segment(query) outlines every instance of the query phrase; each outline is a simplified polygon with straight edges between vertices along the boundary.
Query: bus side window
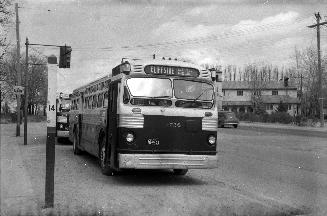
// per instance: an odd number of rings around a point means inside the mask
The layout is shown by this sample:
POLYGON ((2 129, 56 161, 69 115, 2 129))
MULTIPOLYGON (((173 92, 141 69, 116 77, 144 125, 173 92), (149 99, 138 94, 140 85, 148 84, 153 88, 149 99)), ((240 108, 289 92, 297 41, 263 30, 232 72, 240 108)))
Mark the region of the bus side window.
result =
POLYGON ((86 96, 84 99, 84 109, 87 109, 88 99, 86 96))
POLYGON ((102 93, 98 95, 98 102, 97 107, 100 107, 98 108, 102 107, 103 101, 103 93, 102 93))
POLYGON ((98 108, 97 107, 97 95, 95 95, 93 96, 92 109, 98 108))
POLYGON ((108 92, 105 92, 104 97, 104 102, 103 107, 107 107, 108 105, 108 92))
POLYGON ((75 109, 78 110, 80 105, 79 104, 79 97, 76 101, 75 105, 75 109))
POLYGON ((128 90, 126 86, 124 86, 123 101, 124 104, 127 104, 129 102, 130 98, 130 96, 128 90))
POLYGON ((88 98, 88 109, 92 109, 92 98, 90 95, 88 98))

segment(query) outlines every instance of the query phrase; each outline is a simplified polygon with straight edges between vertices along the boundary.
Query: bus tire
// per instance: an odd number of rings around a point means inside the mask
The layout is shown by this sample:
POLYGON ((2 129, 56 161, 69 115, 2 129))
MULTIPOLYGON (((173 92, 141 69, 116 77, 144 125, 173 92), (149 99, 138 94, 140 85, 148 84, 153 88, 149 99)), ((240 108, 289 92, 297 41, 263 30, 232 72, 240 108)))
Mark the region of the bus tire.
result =
POLYGON ((99 143, 99 162, 102 174, 109 176, 113 176, 114 175, 114 171, 110 166, 110 164, 106 161, 110 161, 110 159, 106 157, 108 157, 109 154, 110 156, 110 150, 109 152, 107 147, 106 149, 106 137, 105 139, 104 135, 99 143))
POLYGON ((79 155, 83 152, 79 149, 78 145, 78 142, 77 133, 75 130, 73 138, 73 152, 75 155, 79 155))
POLYGON ((173 169, 174 175, 185 175, 188 171, 188 169, 173 169))

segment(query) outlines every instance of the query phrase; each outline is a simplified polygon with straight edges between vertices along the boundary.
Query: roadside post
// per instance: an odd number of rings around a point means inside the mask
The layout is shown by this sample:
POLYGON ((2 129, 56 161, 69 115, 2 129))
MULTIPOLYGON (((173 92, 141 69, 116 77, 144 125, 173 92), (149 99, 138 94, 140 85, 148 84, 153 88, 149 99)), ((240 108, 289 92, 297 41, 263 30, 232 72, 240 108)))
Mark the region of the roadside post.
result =
POLYGON ((29 81, 28 72, 28 44, 29 46, 28 38, 26 38, 26 44, 25 42, 26 48, 26 62, 25 79, 25 83, 24 94, 25 98, 24 103, 24 145, 27 145, 27 129, 28 111, 28 79, 29 81))
POLYGON ((56 56, 53 55, 48 57, 48 85, 47 108, 47 129, 46 152, 46 162, 45 197, 45 208, 52 208, 54 204, 54 179, 55 157, 55 147, 56 125, 56 102, 57 80, 57 73, 58 69, 56 56))

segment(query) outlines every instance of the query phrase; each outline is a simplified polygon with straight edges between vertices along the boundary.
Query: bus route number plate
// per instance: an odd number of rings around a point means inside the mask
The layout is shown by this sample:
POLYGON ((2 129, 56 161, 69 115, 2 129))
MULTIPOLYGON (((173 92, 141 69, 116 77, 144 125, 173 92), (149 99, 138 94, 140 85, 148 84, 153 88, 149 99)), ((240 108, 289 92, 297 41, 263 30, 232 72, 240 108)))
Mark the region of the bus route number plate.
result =
POLYGON ((160 143, 158 138, 149 138, 147 141, 149 145, 154 145, 158 146, 160 143))

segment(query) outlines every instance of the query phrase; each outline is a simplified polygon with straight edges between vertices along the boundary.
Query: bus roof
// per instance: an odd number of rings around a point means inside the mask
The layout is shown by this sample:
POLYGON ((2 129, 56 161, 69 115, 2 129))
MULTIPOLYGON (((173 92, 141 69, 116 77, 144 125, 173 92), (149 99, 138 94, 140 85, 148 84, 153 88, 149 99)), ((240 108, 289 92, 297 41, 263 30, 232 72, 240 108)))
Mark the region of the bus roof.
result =
POLYGON ((180 76, 189 77, 200 78, 208 80, 211 80, 211 72, 208 70, 200 66, 193 63, 176 60, 152 59, 133 59, 123 58, 122 63, 118 65, 112 69, 112 76, 108 75, 102 77, 86 84, 74 90, 73 91, 73 95, 77 95, 81 92, 85 91, 89 88, 96 87, 97 85, 107 81, 112 78, 115 79, 118 75, 118 77, 125 73, 128 69, 128 74, 132 75, 133 74, 142 74, 146 75, 147 74, 158 75, 165 76, 163 75, 174 76, 180 76), (151 73, 155 70, 160 73, 151 73))
POLYGON ((80 92, 84 92, 85 91, 87 87, 94 85, 96 85, 102 82, 104 82, 110 79, 109 75, 105 75, 107 76, 104 76, 95 80, 84 85, 74 90, 73 89, 73 94, 76 93, 80 92))
POLYGON ((211 72, 208 70, 198 65, 192 63, 176 60, 170 60, 148 59, 144 60, 138 59, 130 59, 124 58, 121 64, 112 69, 112 77, 122 73, 128 72, 130 74, 138 73, 145 74, 170 75, 185 76, 202 78, 211 80, 211 72))

